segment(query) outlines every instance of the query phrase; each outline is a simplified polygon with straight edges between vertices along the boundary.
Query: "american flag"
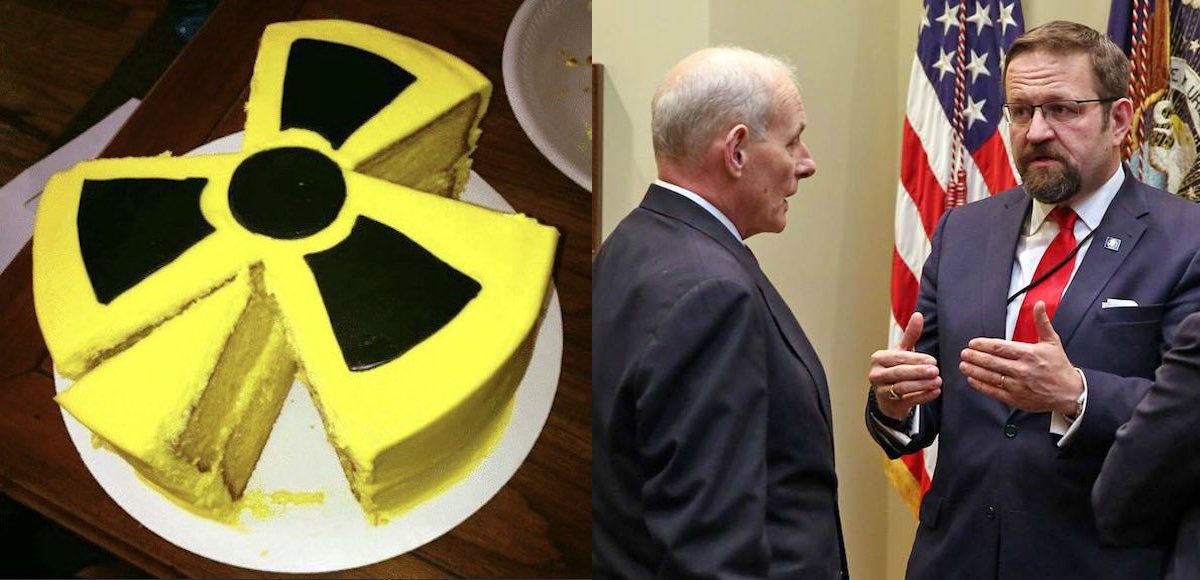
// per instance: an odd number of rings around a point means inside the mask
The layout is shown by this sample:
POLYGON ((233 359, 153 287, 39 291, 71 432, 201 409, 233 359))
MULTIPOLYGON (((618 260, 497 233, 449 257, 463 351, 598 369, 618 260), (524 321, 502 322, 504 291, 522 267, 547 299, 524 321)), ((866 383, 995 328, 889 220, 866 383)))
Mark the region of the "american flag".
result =
MULTIPOLYGON (((947 209, 1009 189, 1016 184, 1014 168, 1007 152, 1007 131, 999 128, 1003 95, 1001 74, 1005 52, 1025 29, 1020 0, 924 1, 916 53, 912 65, 903 133, 901 172, 897 195, 891 293, 890 345, 898 344, 904 325, 915 308, 921 269, 930 250, 930 238, 940 217, 947 209)), ((925 450, 887 463, 887 475, 915 510, 929 485, 936 461, 936 443, 925 450)))

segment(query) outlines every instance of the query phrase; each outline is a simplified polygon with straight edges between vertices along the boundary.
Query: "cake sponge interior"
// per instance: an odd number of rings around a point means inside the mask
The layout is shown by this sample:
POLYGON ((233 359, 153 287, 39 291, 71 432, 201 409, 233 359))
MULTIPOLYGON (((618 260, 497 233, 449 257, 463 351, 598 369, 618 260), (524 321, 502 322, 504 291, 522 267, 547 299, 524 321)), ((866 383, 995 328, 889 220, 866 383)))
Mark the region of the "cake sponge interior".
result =
POLYGON ((272 300, 262 289, 260 266, 249 269, 148 332, 138 341, 89 372, 56 397, 57 402, 93 432, 100 442, 126 459, 144 479, 168 493, 180 505, 206 516, 227 521, 235 515, 233 504, 242 494, 293 380, 296 369, 272 300))

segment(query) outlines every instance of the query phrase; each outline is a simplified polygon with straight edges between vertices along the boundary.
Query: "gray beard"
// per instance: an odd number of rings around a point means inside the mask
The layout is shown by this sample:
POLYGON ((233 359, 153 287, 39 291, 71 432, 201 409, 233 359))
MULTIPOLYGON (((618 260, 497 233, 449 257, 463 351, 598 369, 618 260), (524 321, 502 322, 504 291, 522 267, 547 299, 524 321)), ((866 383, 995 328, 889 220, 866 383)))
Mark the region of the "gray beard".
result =
POLYGON ((1044 168, 1030 169, 1026 165, 1021 172, 1024 190, 1033 198, 1043 203, 1053 205, 1069 199, 1079 192, 1081 178, 1078 168, 1066 162, 1062 169, 1054 168, 1044 168))

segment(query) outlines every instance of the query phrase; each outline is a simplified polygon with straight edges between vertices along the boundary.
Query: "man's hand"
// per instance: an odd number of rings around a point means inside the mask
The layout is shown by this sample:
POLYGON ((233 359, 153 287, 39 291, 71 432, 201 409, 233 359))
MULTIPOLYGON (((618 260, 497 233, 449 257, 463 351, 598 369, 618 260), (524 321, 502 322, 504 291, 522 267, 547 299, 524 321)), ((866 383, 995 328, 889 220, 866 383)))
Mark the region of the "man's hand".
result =
POLYGON ((877 404, 882 413, 893 419, 904 420, 914 406, 932 401, 939 396, 942 383, 936 359, 930 355, 914 352, 913 349, 923 330, 923 316, 918 312, 913 312, 897 349, 879 350, 871 356, 872 366, 867 377, 874 390, 877 404))
POLYGON ((1074 415, 1076 402, 1083 389, 1083 381, 1066 355, 1059 338, 1052 325, 1043 302, 1039 301, 1034 305, 1034 319, 1039 341, 1035 344, 988 338, 973 338, 962 352, 960 368, 971 386, 980 392, 1015 408, 1031 412, 1055 411, 1065 416, 1074 415))

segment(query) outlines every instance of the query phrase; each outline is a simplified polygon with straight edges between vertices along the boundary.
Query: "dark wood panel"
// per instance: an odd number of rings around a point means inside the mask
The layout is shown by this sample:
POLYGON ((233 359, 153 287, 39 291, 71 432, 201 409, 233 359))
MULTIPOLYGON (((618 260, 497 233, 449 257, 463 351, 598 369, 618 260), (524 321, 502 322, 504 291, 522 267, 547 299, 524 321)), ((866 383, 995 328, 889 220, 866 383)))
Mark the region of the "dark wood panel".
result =
POLYGON ((38 326, 35 314, 31 282, 32 276, 32 265, 30 245, 29 244, 15 257, 10 267, 0 274, 0 354, 0 379, 23 374, 38 365, 48 354, 38 326))
POLYGON ((0 183, 6 182, 46 153, 50 144, 61 132, 163 9, 164 0, 21 0, 0 2, 0 145, 0 183))
POLYGON ((594 63, 592 67, 592 77, 591 92, 593 96, 592 121, 592 173, 593 177, 592 230, 592 250, 593 254, 599 250, 601 240, 603 185, 603 103, 603 86, 604 68, 602 64, 594 63))
POLYGON ((168 151, 181 154, 207 142, 215 127, 235 103, 249 82, 262 29, 271 22, 290 20, 303 4, 303 0, 255 0, 244 2, 224 2, 155 86, 124 128, 105 151, 104 156, 111 157, 156 155, 168 151))

